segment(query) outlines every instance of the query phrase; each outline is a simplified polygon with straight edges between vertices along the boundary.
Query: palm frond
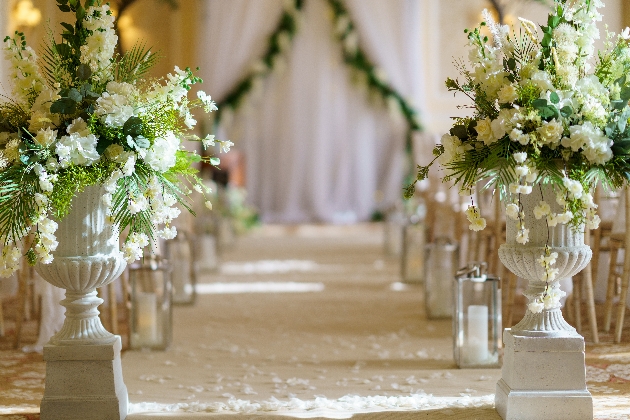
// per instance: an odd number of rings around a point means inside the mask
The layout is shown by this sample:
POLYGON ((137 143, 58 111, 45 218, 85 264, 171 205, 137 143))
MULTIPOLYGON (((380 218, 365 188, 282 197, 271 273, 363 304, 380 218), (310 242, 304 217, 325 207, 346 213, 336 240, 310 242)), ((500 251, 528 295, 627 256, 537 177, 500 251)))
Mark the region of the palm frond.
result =
POLYGON ((123 55, 115 65, 115 74, 118 81, 130 83, 142 77, 156 64, 160 57, 158 54, 153 54, 150 49, 147 49, 145 44, 136 44, 132 49, 123 55))

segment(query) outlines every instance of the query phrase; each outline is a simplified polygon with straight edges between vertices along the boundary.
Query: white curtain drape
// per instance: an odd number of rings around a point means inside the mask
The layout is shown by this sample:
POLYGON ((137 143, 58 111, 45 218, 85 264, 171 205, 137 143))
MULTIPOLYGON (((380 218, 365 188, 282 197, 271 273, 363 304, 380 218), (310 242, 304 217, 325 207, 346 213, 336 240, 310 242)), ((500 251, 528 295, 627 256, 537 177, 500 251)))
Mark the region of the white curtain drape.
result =
MULTIPOLYGON (((231 138, 244 153, 247 164, 247 187, 251 202, 258 207, 265 222, 302 222, 306 221, 349 222, 368 219, 375 209, 399 200, 402 193, 406 123, 388 112, 382 105, 373 104, 366 92, 352 85, 350 72, 342 60, 341 47, 334 37, 330 11, 325 0, 307 0, 300 28, 283 70, 272 74, 260 89, 261 95, 223 125, 220 135, 231 138)), ((281 3, 274 0, 244 0, 229 2, 213 0, 207 2, 204 26, 208 28, 202 43, 204 79, 209 83, 203 88, 218 99, 245 71, 264 50, 266 38, 279 18, 281 3)), ((365 45, 373 60, 389 74, 395 87, 411 96, 420 94, 421 88, 416 66, 419 59, 417 2, 413 0, 361 0, 348 3, 365 45)))

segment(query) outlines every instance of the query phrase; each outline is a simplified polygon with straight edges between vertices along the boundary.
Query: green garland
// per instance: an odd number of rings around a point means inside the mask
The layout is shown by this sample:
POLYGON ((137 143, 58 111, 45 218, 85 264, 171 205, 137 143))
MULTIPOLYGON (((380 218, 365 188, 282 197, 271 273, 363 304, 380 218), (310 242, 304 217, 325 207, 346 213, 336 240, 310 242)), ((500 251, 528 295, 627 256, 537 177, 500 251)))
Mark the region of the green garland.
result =
MULTIPOLYGON (((397 105, 408 126, 405 149, 409 163, 406 176, 409 182, 414 176, 413 171, 413 149, 412 132, 422 130, 416 109, 393 87, 384 80, 378 69, 361 48, 356 41, 357 35, 354 24, 342 0, 327 0, 333 12, 337 38, 343 46, 344 62, 354 70, 364 75, 369 89, 381 97, 385 104, 393 100, 397 105)), ((242 103, 246 95, 251 91, 256 78, 268 76, 272 71, 277 58, 288 48, 281 46, 281 39, 287 39, 292 41, 297 31, 296 13, 303 8, 304 0, 294 0, 294 10, 285 9, 278 25, 270 37, 268 43, 268 47, 260 62, 265 63, 260 69, 253 70, 243 79, 219 102, 214 121, 215 126, 220 124, 223 113, 228 110, 236 110, 242 103)))
POLYGON ((284 9, 279 22, 274 31, 270 36, 268 42, 268 46, 260 61, 261 65, 253 69, 242 79, 237 84, 225 97, 217 103, 219 109, 214 116, 214 122, 215 126, 219 125, 224 112, 229 110, 234 111, 242 104, 244 99, 250 92, 255 84, 255 79, 266 77, 271 74, 278 59, 291 45, 286 45, 286 41, 292 42, 298 28, 298 14, 303 7, 304 0, 293 0, 284 9))
POLYGON ((401 113, 405 119, 408 125, 408 134, 407 138, 406 151, 412 156, 413 148, 411 136, 411 132, 423 130, 418 120, 418 114, 414 107, 392 86, 385 81, 383 77, 379 74, 379 70, 369 58, 357 41, 356 26, 353 22, 342 0, 327 0, 334 13, 334 19, 337 37, 343 46, 344 62, 354 70, 364 74, 367 81, 368 88, 379 95, 386 103, 392 100, 397 104, 401 113))

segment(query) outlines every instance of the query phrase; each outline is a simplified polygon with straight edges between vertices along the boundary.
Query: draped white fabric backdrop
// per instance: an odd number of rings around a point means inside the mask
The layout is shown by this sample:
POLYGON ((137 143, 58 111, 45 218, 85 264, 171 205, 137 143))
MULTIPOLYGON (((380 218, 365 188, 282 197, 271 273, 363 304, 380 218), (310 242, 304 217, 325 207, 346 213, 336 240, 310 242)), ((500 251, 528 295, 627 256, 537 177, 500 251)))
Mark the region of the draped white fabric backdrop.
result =
MULTIPOLYGON (((283 69, 269 76, 247 109, 243 109, 223 124, 219 134, 234 141, 245 154, 249 199, 260 211, 265 222, 302 222, 306 221, 349 222, 368 219, 374 210, 399 200, 402 193, 406 123, 379 105, 372 104, 367 94, 352 84, 349 69, 343 64, 341 47, 333 36, 332 15, 325 0, 307 0, 301 25, 283 69)), ((241 78, 266 47, 266 40, 278 21, 283 3, 277 0, 211 0, 204 3, 204 31, 199 48, 204 89, 218 100, 241 78)), ((419 16, 420 2, 413 0, 352 0, 347 3, 361 36, 361 42, 373 61, 389 75, 392 84, 412 100, 421 94, 419 16)))

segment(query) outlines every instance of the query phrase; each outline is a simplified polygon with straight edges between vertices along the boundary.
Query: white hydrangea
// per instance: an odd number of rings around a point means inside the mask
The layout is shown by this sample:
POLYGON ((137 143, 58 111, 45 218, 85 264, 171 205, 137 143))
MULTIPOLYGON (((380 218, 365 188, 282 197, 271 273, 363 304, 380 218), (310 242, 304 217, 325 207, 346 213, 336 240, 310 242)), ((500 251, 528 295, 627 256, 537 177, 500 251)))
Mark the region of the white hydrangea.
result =
POLYGON ((179 149, 180 144, 180 140, 174 133, 169 131, 164 137, 159 137, 155 139, 153 144, 144 157, 144 161, 154 170, 160 172, 165 172, 176 164, 176 153, 179 149))
POLYGON ((102 96, 97 99, 96 104, 95 114, 99 116, 104 123, 113 127, 122 127, 128 119, 134 115, 134 108, 125 96, 117 94, 111 94, 107 92, 103 92, 102 96))
POLYGON ((55 152, 58 156, 61 168, 67 167, 71 164, 75 165, 88 166, 99 160, 100 157, 96 149, 98 138, 92 134, 83 137, 76 133, 69 134, 71 135, 61 137, 56 146, 55 152))

